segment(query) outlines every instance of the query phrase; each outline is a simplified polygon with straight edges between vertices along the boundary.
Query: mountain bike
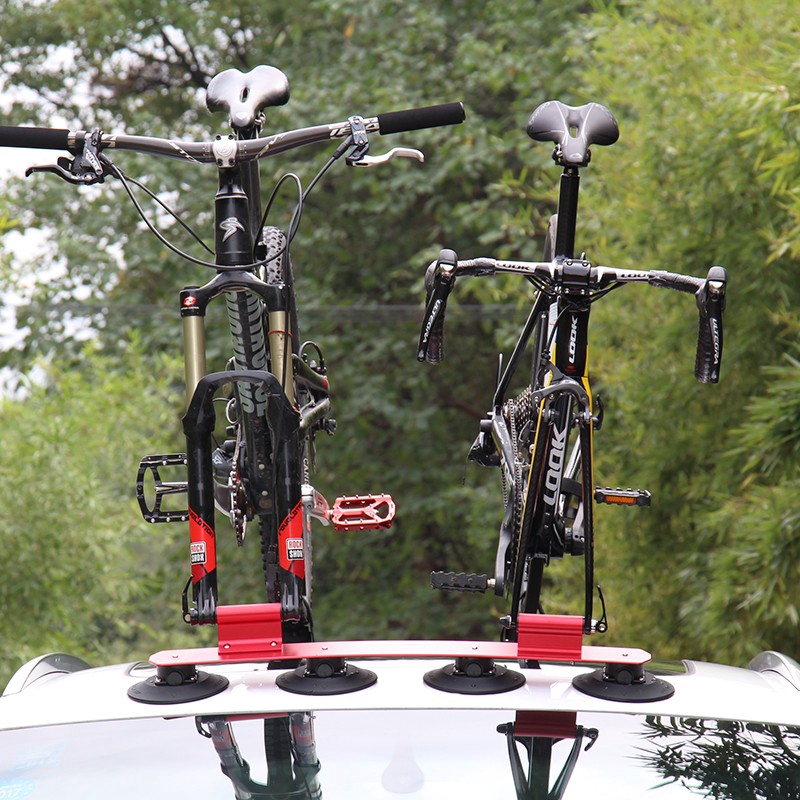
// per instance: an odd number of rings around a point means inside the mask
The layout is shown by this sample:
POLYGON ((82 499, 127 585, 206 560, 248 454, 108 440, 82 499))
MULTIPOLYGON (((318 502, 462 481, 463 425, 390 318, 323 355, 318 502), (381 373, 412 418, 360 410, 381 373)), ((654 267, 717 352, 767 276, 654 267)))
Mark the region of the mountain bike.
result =
MULTIPOLYGON (((206 100, 209 111, 227 114, 232 132, 209 141, 178 141, 148 136, 30 127, 0 127, 0 146, 63 150, 70 153, 56 164, 30 168, 27 174, 47 171, 75 185, 91 185, 112 177, 120 182, 150 231, 177 255, 216 272, 206 285, 186 287, 180 294, 180 314, 183 322, 186 386, 185 453, 148 456, 140 462, 136 493, 144 518, 151 523, 189 521, 191 576, 183 592, 183 619, 194 626, 219 622, 215 509, 228 513, 240 545, 244 540, 248 520, 258 524, 267 603, 280 608, 280 631, 285 642, 312 640, 310 523, 314 517, 343 531, 388 528, 395 511, 390 495, 341 496, 331 507, 310 484, 316 433, 333 432, 328 375, 320 346, 299 339, 290 245, 299 225, 305 199, 327 170, 343 156, 348 166, 373 167, 397 157, 424 159, 419 151, 400 147, 378 156, 369 155, 370 136, 460 123, 465 117, 460 102, 368 116, 350 116, 347 120, 262 136, 265 111, 289 101, 288 78, 275 67, 262 65, 246 73, 228 69, 210 80, 206 100), (217 167, 219 179, 215 207, 213 259, 195 257, 170 242, 150 220, 133 189, 148 189, 125 175, 109 156, 120 149, 217 167), (286 231, 266 224, 275 191, 262 211, 259 161, 305 145, 343 140, 305 188, 291 172, 278 182, 295 181, 299 199, 286 231), (233 346, 233 357, 222 371, 207 372, 204 319, 211 301, 224 296, 233 346), (215 403, 224 402, 228 437, 217 444, 215 403), (175 468, 185 471, 186 480, 167 480, 161 475, 175 468), (186 507, 171 507, 181 495, 186 495, 186 507)), ((187 224, 161 202, 161 207, 188 229, 187 224)))
POLYGON ((427 297, 417 356, 419 360, 434 364, 442 361, 446 302, 458 276, 520 275, 537 289, 529 315, 507 364, 502 368, 490 407, 468 457, 482 466, 499 467, 504 487, 504 510, 492 579, 485 574, 438 572, 431 574, 434 588, 452 591, 484 592, 490 589, 510 599, 510 614, 502 620, 504 639, 515 640, 519 613, 541 613, 544 569, 554 557, 583 556, 585 589, 583 633, 603 632, 607 626, 603 596, 598 587, 603 608, 601 619, 593 620, 594 578, 594 504, 649 506, 651 494, 644 490, 599 488, 593 484, 593 432, 602 426, 603 405, 592 397, 588 364, 588 328, 591 306, 603 296, 627 283, 642 283, 694 294, 700 314, 695 373, 700 382, 715 383, 719 380, 723 343, 722 317, 726 299, 727 271, 713 265, 704 279, 666 271, 596 266, 574 252, 580 173, 589 163, 592 145, 612 145, 618 138, 618 124, 609 110, 595 102, 575 108, 552 100, 534 110, 526 130, 533 140, 554 142, 553 160, 562 168, 557 213, 550 217, 542 262, 507 261, 484 258, 459 260, 453 250, 444 249, 426 271, 427 297), (521 394, 509 397, 514 378, 523 365, 533 365, 521 394))

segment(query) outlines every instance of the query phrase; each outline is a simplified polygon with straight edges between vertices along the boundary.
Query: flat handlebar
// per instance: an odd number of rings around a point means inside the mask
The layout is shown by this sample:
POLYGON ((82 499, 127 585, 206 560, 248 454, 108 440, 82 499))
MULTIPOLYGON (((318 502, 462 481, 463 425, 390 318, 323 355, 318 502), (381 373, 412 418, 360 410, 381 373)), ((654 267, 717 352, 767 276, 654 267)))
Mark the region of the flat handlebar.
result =
POLYGON ((489 258, 481 258, 459 261, 452 250, 442 250, 438 260, 429 265, 426 274, 427 297, 417 356, 418 360, 434 364, 440 363, 443 357, 444 318, 447 299, 459 275, 484 276, 498 274, 517 274, 543 282, 550 287, 583 294, 599 291, 623 283, 642 283, 694 294, 699 309, 699 326, 695 370, 697 380, 704 383, 717 383, 719 379, 723 342, 722 325, 727 283, 727 270, 718 266, 711 267, 705 279, 659 270, 634 270, 592 265, 583 259, 562 259, 546 262, 501 261, 489 258))
MULTIPOLYGON (((226 165, 259 159, 315 142, 344 138, 352 133, 351 119, 343 122, 308 127, 248 140, 220 137, 212 141, 199 142, 170 140, 156 137, 121 134, 101 134, 100 149, 128 150, 202 163, 218 163, 224 157, 226 165)), ((367 133, 389 134, 426 128, 458 124, 465 119, 464 104, 456 102, 434 106, 390 112, 363 119, 364 128, 367 133)), ((0 147, 14 147, 34 149, 63 150, 77 154, 81 151, 90 132, 53 128, 0 126, 0 147)))

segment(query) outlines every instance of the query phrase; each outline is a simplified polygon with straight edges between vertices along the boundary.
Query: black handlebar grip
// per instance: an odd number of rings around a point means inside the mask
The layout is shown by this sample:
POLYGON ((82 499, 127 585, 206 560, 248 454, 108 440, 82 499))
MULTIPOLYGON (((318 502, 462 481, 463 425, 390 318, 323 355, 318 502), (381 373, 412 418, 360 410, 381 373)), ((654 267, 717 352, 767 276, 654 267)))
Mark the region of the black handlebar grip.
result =
POLYGON ((695 374, 698 381, 704 383, 717 383, 719 379, 723 347, 723 313, 726 301, 727 271, 722 267, 714 266, 709 271, 704 285, 696 295, 699 312, 699 324, 695 374))
POLYGON ((418 361, 438 365, 443 360, 444 350, 443 343, 446 302, 455 282, 455 271, 457 263, 456 253, 448 249, 442 249, 438 260, 430 265, 426 274, 427 302, 421 330, 417 356, 418 361))
POLYGON ((459 124, 465 120, 465 112, 463 104, 458 102, 385 113, 377 115, 379 130, 382 135, 434 127, 459 124))
POLYGON ((696 295, 705 285, 705 281, 702 279, 682 274, 656 270, 652 270, 649 274, 648 282, 652 285, 675 290, 696 295))
POLYGON ((8 126, 0 126, 0 147, 12 147, 36 149, 68 150, 68 139, 70 131, 66 129, 58 129, 24 126, 20 127, 8 126))

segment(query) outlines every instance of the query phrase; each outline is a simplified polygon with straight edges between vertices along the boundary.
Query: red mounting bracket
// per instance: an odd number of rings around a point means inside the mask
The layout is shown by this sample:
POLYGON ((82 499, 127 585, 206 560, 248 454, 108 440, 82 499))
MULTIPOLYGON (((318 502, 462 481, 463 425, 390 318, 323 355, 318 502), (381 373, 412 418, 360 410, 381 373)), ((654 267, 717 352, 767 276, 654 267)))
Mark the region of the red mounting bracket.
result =
POLYGON ((377 495, 362 495, 337 497, 330 512, 330 520, 337 531, 344 531, 355 530, 360 531, 388 529, 391 525, 395 516, 396 507, 390 495, 386 494, 377 495))
POLYGON ((567 661, 580 661, 582 657, 583 618, 576 616, 536 614, 519 614, 517 622, 518 646, 518 657, 522 659, 567 661))
POLYGON ((281 653, 283 645, 282 641, 281 610, 280 603, 244 605, 217 606, 216 611, 218 630, 218 653, 220 660, 261 660, 281 653))

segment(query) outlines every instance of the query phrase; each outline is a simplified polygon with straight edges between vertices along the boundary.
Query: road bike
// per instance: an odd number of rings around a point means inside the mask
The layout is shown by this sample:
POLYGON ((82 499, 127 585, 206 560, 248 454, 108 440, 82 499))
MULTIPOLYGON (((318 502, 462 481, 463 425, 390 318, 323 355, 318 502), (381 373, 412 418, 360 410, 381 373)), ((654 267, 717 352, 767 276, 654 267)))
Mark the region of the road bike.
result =
MULTIPOLYGON (((210 111, 227 114, 232 131, 208 141, 179 141, 148 136, 32 127, 0 127, 0 146, 68 151, 56 164, 30 168, 27 172, 49 172, 75 185, 91 185, 112 177, 120 182, 150 231, 166 246, 185 259, 212 269, 216 275, 204 285, 186 287, 180 294, 180 313, 183 323, 186 390, 186 453, 148 456, 140 462, 136 493, 144 518, 151 523, 189 521, 191 576, 183 592, 183 617, 191 625, 215 624, 224 607, 218 604, 215 508, 229 514, 239 544, 244 541, 248 520, 258 524, 267 603, 279 608, 282 641, 312 641, 310 523, 315 518, 344 531, 387 528, 395 513, 390 495, 362 495, 337 498, 332 506, 310 485, 316 434, 333 431, 329 379, 320 346, 300 340, 290 247, 299 225, 305 199, 327 170, 342 157, 349 166, 372 167, 398 157, 424 159, 419 151, 400 147, 378 156, 369 155, 370 137, 463 122, 465 114, 461 103, 410 109, 264 135, 265 111, 289 101, 289 79, 275 67, 263 65, 245 73, 231 68, 211 79, 205 100, 210 111), (217 167, 219 180, 215 197, 213 261, 186 253, 162 235, 142 207, 133 188, 148 189, 128 176, 111 160, 111 152, 125 150, 217 167), (298 186, 298 202, 286 231, 266 224, 275 192, 262 210, 259 161, 302 146, 342 140, 305 189, 291 172, 280 181, 293 180, 298 186), (212 300, 225 297, 234 354, 224 370, 207 372, 205 317, 212 300), (217 444, 215 403, 225 402, 226 438, 217 444), (185 469, 185 480, 167 480, 161 475, 174 468, 185 469), (176 497, 185 495, 186 507, 174 507, 176 497)), ((184 221, 162 203, 161 207, 188 228, 184 221)))
POLYGON ((592 145, 612 145, 618 138, 618 124, 609 110, 595 102, 574 108, 556 100, 540 105, 531 115, 526 131, 533 140, 554 142, 553 160, 562 168, 557 213, 550 217, 542 262, 507 261, 484 258, 459 260, 455 252, 445 248, 426 271, 427 300, 418 347, 418 360, 434 364, 442 361, 446 301, 459 276, 521 275, 537 289, 533 304, 510 358, 501 368, 492 403, 468 456, 479 465, 500 468, 504 489, 504 509, 493 575, 435 571, 431 576, 434 588, 452 591, 484 592, 490 589, 510 599, 510 612, 502 621, 504 639, 515 640, 519 613, 542 613, 543 572, 552 559, 567 555, 584 556, 584 590, 583 633, 603 632, 607 627, 603 596, 598 586, 603 612, 599 620, 593 619, 594 579, 594 504, 649 506, 651 494, 645 490, 596 488, 593 475, 593 433, 602 426, 603 405, 591 395, 588 360, 588 323, 593 303, 626 283, 642 283, 694 294, 700 315, 695 374, 700 382, 715 383, 719 380, 723 343, 722 319, 728 279, 726 269, 713 265, 704 279, 666 271, 596 266, 574 252, 580 173, 589 163, 592 145), (527 364, 533 365, 522 393, 509 397, 515 375, 527 364))

